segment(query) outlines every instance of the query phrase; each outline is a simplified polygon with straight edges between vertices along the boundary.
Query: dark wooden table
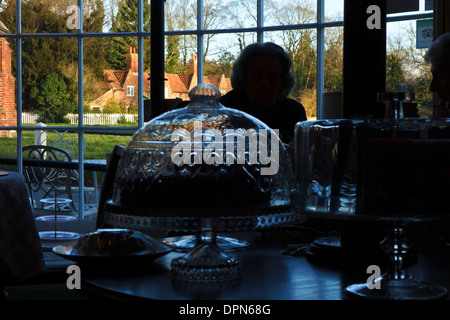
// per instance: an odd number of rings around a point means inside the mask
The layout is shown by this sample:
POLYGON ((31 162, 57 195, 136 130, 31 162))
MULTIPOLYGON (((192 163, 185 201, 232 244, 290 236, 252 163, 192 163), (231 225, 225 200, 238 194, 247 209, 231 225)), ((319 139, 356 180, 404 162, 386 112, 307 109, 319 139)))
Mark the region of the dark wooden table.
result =
MULTIPOLYGON (((338 258, 333 261, 319 260, 307 254, 302 254, 297 256, 281 254, 286 247, 286 242, 266 240, 260 233, 234 234, 235 238, 249 240, 252 245, 249 249, 227 253, 241 258, 243 270, 243 276, 241 280, 235 283, 225 283, 213 285, 177 283, 171 280, 170 263, 172 259, 184 253, 172 252, 155 260, 145 271, 125 270, 118 272, 82 270, 82 289, 84 293, 92 297, 102 297, 126 299, 179 300, 291 300, 341 300, 354 299, 345 292, 345 288, 350 284, 365 282, 370 275, 367 271, 367 267, 377 261, 359 260, 357 254, 353 260, 342 261, 338 258)), ((449 288, 450 280, 450 251, 445 247, 440 247, 417 251, 417 259, 409 264, 406 270, 419 279, 437 284, 449 288)))

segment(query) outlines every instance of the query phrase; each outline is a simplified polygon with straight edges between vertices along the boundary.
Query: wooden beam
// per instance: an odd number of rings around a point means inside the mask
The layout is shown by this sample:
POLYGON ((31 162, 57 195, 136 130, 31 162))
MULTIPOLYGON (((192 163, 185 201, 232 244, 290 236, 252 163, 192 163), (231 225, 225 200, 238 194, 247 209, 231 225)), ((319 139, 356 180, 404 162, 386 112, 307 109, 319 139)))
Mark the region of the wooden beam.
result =
MULTIPOLYGON (((344 60, 343 83, 343 113, 345 118, 365 117, 370 116, 378 118, 384 117, 384 106, 377 102, 377 93, 386 91, 386 0, 344 0, 344 60), (373 15, 368 8, 375 4, 379 10, 379 28, 368 28, 368 21, 373 15)), ((369 23, 374 20, 369 20, 369 23)))
POLYGON ((164 95, 164 80, 165 76, 164 69, 165 62, 164 49, 164 4, 165 0, 156 0, 151 2, 151 71, 150 75, 151 91, 150 95, 151 103, 151 118, 154 118, 163 113, 164 95))

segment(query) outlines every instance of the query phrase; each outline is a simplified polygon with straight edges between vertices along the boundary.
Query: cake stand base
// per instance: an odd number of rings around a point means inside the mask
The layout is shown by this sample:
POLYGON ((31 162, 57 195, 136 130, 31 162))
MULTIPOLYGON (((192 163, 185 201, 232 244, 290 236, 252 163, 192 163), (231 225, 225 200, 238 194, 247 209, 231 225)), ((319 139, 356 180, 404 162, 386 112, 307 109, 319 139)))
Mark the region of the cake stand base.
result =
MULTIPOLYGON (((216 240, 217 244, 222 251, 228 252, 247 249, 251 246, 251 243, 247 241, 219 235, 218 234, 216 240)), ((197 240, 195 235, 187 235, 185 236, 165 238, 164 237, 164 241, 168 244, 175 247, 176 251, 188 252, 194 248, 196 244, 197 240)), ((211 242, 211 235, 206 235, 202 237, 202 241, 207 242, 211 242)))
POLYGON ((181 257, 173 259, 171 263, 171 267, 173 280, 187 282, 199 283, 204 282, 222 282, 238 280, 241 276, 241 271, 240 260, 229 256, 223 253, 216 243, 204 243, 196 245, 188 254, 181 257))

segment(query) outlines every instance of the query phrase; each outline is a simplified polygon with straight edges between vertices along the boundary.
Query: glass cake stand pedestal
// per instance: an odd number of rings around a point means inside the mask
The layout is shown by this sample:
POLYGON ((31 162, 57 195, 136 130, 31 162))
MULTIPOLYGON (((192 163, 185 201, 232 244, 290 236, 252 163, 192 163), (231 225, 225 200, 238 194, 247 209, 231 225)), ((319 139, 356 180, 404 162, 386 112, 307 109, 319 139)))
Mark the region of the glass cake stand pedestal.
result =
MULTIPOLYGON (((448 293, 447 289, 439 285, 423 281, 406 272, 404 268, 404 261, 410 247, 405 232, 407 226, 411 223, 417 223, 444 219, 448 220, 450 217, 446 214, 423 214, 417 213, 415 209, 410 213, 402 212, 402 209, 388 208, 387 203, 385 208, 381 209, 375 214, 372 212, 368 213, 363 207, 358 205, 356 210, 334 211, 323 207, 310 205, 295 209, 299 212, 308 216, 327 219, 336 219, 344 221, 353 221, 382 222, 386 227, 386 236, 380 243, 381 248, 388 257, 388 265, 384 273, 379 277, 370 281, 353 284, 346 287, 345 291, 348 295, 359 298, 385 300, 432 300, 443 299, 447 297, 448 293)), ((378 206, 383 207, 384 203, 378 206)))
POLYGON ((173 259, 171 263, 171 267, 173 279, 177 281, 197 283, 204 283, 234 281, 238 280, 242 275, 240 260, 228 253, 218 245, 218 234, 222 232, 231 232, 263 229, 294 222, 298 220, 299 215, 294 212, 277 212, 269 208, 259 214, 235 216, 203 217, 196 221, 200 223, 197 228, 196 233, 196 242, 194 247, 186 254, 178 258, 173 259))
MULTIPOLYGON (((198 239, 198 235, 191 235, 175 236, 164 238, 163 241, 170 246, 171 246, 176 250, 182 252, 187 252, 193 249, 200 240, 203 242, 210 242, 215 239, 211 239, 212 235, 206 232, 201 235, 201 239, 198 239)), ((216 235, 215 241, 217 245, 222 251, 227 252, 248 249, 251 245, 251 243, 245 240, 238 239, 222 235, 216 235)))
POLYGON ((72 201, 71 199, 56 197, 58 198, 50 198, 40 199, 41 202, 47 209, 55 211, 53 215, 46 215, 37 217, 36 220, 45 222, 49 223, 53 223, 54 227, 54 231, 40 231, 39 233, 40 239, 44 240, 53 241, 60 241, 71 240, 79 238, 80 234, 73 232, 57 230, 57 225, 62 223, 76 220, 76 217, 70 215, 64 214, 57 214, 64 210, 64 206, 66 206, 72 201))

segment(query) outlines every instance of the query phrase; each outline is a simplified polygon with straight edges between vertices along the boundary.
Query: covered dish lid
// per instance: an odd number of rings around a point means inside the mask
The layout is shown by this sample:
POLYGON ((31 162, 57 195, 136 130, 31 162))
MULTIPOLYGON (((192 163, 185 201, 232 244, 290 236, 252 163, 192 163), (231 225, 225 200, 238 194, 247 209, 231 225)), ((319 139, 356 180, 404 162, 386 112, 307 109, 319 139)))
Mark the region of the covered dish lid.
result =
POLYGON ((207 215, 236 215, 245 211, 273 208, 289 208, 291 203, 291 193, 294 182, 292 166, 288 155, 276 131, 257 119, 241 111, 224 107, 220 102, 221 92, 214 86, 207 84, 199 84, 189 92, 190 102, 186 107, 167 112, 153 119, 135 133, 124 150, 119 162, 110 202, 114 206, 125 207, 141 215, 163 216, 172 214, 194 216, 202 213, 204 209, 207 215))

